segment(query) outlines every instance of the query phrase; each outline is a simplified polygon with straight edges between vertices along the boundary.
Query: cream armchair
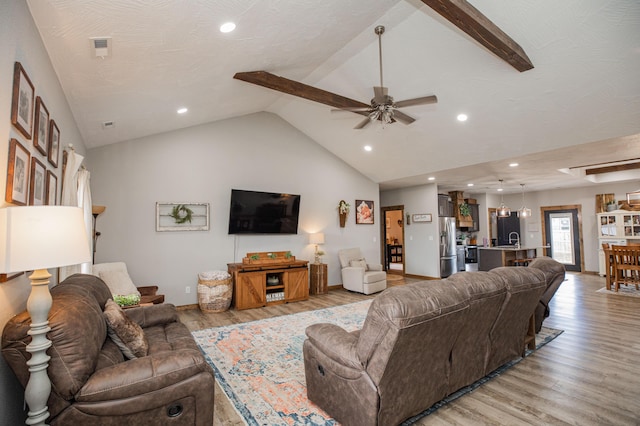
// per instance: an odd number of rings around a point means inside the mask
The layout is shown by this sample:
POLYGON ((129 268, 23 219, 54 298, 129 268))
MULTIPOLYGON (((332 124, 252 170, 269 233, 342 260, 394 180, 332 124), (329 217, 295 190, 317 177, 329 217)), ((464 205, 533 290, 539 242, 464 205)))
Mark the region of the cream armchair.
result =
POLYGON ((94 264, 92 267, 92 275, 99 277, 106 283, 112 293, 120 295, 136 294, 140 294, 140 304, 149 304, 147 303, 159 304, 163 303, 165 298, 162 294, 157 294, 158 286, 148 286, 136 287, 133 283, 128 273, 125 262, 111 262, 107 263, 94 264))
POLYGON ((382 265, 378 264, 368 264, 362 255, 359 248, 351 248, 347 249, 339 250, 338 254, 341 266, 341 272, 344 289, 365 294, 372 294, 386 289, 386 272, 382 270, 382 265))

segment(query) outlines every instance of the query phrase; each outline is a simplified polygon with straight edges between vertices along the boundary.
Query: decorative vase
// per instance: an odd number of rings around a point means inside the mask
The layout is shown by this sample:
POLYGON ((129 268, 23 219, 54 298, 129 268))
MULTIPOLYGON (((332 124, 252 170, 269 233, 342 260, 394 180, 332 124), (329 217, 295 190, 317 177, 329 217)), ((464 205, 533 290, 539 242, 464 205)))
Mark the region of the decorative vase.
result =
POLYGON ((617 205, 613 204, 607 204, 607 207, 606 205, 607 212, 611 212, 617 209, 617 205))
POLYGON ((340 227, 344 228, 346 224, 347 214, 345 213, 340 213, 339 215, 340 223, 340 227))

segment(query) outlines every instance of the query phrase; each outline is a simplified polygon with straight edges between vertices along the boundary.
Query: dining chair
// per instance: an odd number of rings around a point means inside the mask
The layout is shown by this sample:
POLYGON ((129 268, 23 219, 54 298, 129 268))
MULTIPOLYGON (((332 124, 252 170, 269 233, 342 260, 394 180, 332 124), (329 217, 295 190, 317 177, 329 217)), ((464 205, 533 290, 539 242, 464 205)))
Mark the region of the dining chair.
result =
POLYGON ((640 245, 628 245, 624 246, 616 245, 611 245, 611 253, 613 260, 613 275, 612 280, 614 291, 618 291, 621 285, 635 285, 636 290, 640 290, 640 245))

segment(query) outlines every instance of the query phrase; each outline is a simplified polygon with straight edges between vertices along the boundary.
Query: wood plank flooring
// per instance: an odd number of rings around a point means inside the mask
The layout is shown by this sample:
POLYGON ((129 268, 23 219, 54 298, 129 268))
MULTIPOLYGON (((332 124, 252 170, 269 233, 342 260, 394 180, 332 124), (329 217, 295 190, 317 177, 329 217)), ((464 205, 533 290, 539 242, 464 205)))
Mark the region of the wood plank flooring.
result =
MULTIPOLYGON (((551 303, 551 316, 545 320, 544 325, 565 330, 562 335, 497 378, 419 421, 420 425, 640 425, 640 298, 595 293, 605 285, 604 278, 594 275, 569 273, 551 303)), ((352 293, 342 290, 334 290, 325 295, 311 296, 310 300, 296 303, 242 311, 230 310, 222 313, 206 314, 197 309, 179 311, 181 320, 192 330, 243 322, 355 302, 373 297, 352 293)), ((239 425, 244 424, 222 391, 216 387, 214 425, 239 425)), ((398 286, 417 280, 407 279, 390 283, 398 286)))

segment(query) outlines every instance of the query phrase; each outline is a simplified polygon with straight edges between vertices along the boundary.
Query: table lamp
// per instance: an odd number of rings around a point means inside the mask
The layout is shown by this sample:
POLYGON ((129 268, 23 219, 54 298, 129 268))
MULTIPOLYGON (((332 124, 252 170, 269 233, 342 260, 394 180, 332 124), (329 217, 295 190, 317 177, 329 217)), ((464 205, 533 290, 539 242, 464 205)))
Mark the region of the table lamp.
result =
POLYGON ((320 256, 325 253, 322 253, 322 252, 318 250, 318 245, 324 244, 325 240, 324 239, 324 234, 322 233, 312 233, 314 234, 310 234, 309 240, 311 244, 315 244, 315 264, 320 264, 321 262, 320 256))
POLYGON ((31 318, 30 334, 33 339, 26 349, 32 356, 28 362, 30 377, 25 390, 25 399, 29 408, 27 425, 44 425, 49 415, 47 402, 51 389, 51 383, 47 373, 49 358, 46 352, 52 343, 47 337, 48 327, 48 315, 53 301, 48 287, 51 275, 46 269, 87 262, 91 260, 88 238, 86 234, 82 209, 77 207, 57 206, 25 206, 0 209, 0 273, 8 273, 34 270, 30 278, 32 287, 27 303, 27 310, 31 318))

